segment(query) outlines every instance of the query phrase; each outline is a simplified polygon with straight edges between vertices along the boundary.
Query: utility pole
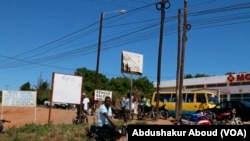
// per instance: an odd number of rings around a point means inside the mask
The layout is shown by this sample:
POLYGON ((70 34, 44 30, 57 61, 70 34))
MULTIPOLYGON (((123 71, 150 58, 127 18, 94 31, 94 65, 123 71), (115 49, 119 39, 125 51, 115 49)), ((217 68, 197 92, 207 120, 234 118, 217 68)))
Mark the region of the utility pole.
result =
POLYGON ((97 57, 96 70, 96 76, 95 80, 96 78, 95 83, 95 89, 98 89, 99 85, 99 68, 100 54, 101 47, 102 33, 103 20, 104 16, 104 12, 102 12, 100 16, 100 23, 99 28, 98 43, 97 57))
POLYGON ((165 14, 165 9, 169 8, 170 6, 170 4, 168 0, 162 0, 162 1, 157 3, 156 5, 156 9, 159 10, 161 10, 161 20, 160 35, 159 46, 158 55, 158 59, 157 76, 157 94, 156 109, 157 114, 159 111, 159 96, 160 98, 159 89, 160 84, 161 70, 161 60, 162 52, 163 36, 164 30, 165 14), (167 3, 167 7, 166 5, 167 3))
POLYGON ((177 65, 176 80, 176 96, 175 111, 176 111, 175 116, 177 121, 178 121, 180 112, 179 109, 179 94, 180 78, 180 69, 181 57, 180 59, 181 55, 181 11, 179 8, 178 13, 178 45, 177 49, 178 47, 177 58, 177 65))
POLYGON ((188 12, 187 5, 187 0, 184 0, 184 16, 183 27, 182 42, 181 56, 180 71, 180 77, 179 92, 179 101, 178 110, 180 115, 182 112, 182 101, 183 93, 182 95, 183 87, 183 82, 184 70, 185 54, 186 41, 187 41, 186 33, 188 29, 187 18, 187 10, 188 12))
POLYGON ((126 13, 126 10, 120 10, 118 11, 113 11, 105 12, 101 12, 100 17, 99 33, 98 38, 98 42, 97 57, 96 67, 95 82, 95 89, 98 89, 99 87, 99 69, 100 57, 101 49, 102 37, 102 33, 103 25, 104 15, 110 13, 116 13, 118 12, 122 14, 126 13))

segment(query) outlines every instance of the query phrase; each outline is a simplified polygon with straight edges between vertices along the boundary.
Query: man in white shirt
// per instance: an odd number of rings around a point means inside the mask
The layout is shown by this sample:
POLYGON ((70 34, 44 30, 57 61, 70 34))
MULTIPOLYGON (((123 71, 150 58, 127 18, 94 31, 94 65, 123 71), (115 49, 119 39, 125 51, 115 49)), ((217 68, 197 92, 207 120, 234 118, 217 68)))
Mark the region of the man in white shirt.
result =
MULTIPOLYGON (((116 133, 118 130, 118 128, 114 121, 112 119, 112 115, 111 102, 112 102, 110 97, 106 96, 108 97, 105 97, 104 103, 100 105, 101 106, 97 109, 96 113, 97 111, 97 126, 107 130, 110 131, 109 134, 116 134, 116 133)), ((86 127, 87 136, 91 137, 93 136, 91 131, 91 127, 86 127)))
POLYGON ((112 119, 112 115, 111 102, 111 98, 109 97, 105 97, 104 105, 103 103, 99 108, 99 109, 97 113, 97 125, 100 127, 107 128, 114 131, 117 130, 117 126, 116 125, 112 119))
POLYGON ((125 115, 124 118, 125 123, 128 119, 133 118, 131 117, 133 113, 132 111, 134 110, 134 103, 132 102, 131 95, 130 93, 127 93, 127 96, 125 100, 125 109, 124 114, 125 115))
MULTIPOLYGON (((87 114, 88 114, 88 112, 90 101, 88 97, 87 97, 85 93, 82 94, 83 98, 83 103, 82 101, 83 105, 83 112, 87 114)), ((88 123, 88 116, 86 116, 86 123, 88 123)))

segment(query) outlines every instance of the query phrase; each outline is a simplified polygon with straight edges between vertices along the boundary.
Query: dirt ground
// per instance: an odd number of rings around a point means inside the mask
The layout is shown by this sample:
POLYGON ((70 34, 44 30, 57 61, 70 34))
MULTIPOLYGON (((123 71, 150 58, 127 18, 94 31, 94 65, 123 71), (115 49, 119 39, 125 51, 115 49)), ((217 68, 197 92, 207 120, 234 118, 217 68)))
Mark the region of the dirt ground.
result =
MULTIPOLYGON (((35 107, 29 108, 31 107, 2 107, 1 105, 0 109, 1 113, 0 112, 1 118, 2 119, 3 119, 11 121, 11 123, 4 123, 4 130, 5 130, 11 127, 19 127, 24 125, 27 124, 33 123, 42 125, 47 124, 50 122, 52 124, 72 124, 72 118, 74 118, 76 114, 76 110, 68 110, 51 108, 39 107, 33 108, 35 107)), ((149 121, 146 122, 149 124, 166 124, 164 125, 172 124, 169 119, 167 120, 162 120, 160 119, 155 122, 149 121)), ((89 124, 93 124, 93 116, 89 116, 89 124)))

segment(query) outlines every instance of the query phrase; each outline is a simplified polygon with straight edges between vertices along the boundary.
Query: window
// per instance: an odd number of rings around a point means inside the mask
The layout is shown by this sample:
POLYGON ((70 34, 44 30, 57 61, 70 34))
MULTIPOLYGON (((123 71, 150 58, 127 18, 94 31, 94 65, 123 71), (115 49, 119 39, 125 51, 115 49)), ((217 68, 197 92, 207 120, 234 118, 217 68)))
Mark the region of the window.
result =
POLYGON ((250 103, 250 93, 245 93, 247 94, 243 94, 243 100, 245 101, 249 101, 250 103))
POLYGON ((188 89, 195 88, 195 86, 194 85, 190 85, 185 87, 188 89))
POLYGON ((224 83, 217 84, 217 87, 227 86, 227 84, 225 83, 224 83))
POLYGON ((242 82, 242 85, 250 85, 250 82, 242 82))
POLYGON ((220 97, 220 101, 227 101, 227 94, 221 94, 220 97))
POLYGON ((194 94, 192 92, 191 94, 187 94, 187 101, 188 103, 192 103, 194 100, 194 94))
POLYGON ((186 93, 183 93, 182 96, 182 102, 186 102, 186 93))
POLYGON ((241 82, 236 82, 234 83, 230 83, 230 86, 237 86, 241 85, 241 82))
POLYGON ((204 88, 204 85, 195 85, 195 88, 204 88))
POLYGON ((231 94, 231 100, 235 100, 238 101, 242 100, 241 96, 243 95, 239 94, 231 94))
POLYGON ((207 92, 208 102, 211 104, 218 104, 219 102, 218 101, 218 97, 215 95, 208 93, 207 92))
POLYGON ((197 93, 196 98, 196 102, 201 102, 202 103, 206 102, 205 94, 203 93, 197 93))
POLYGON ((176 102, 176 94, 173 94, 171 100, 171 102, 176 102))
POLYGON ((208 84, 207 87, 216 87, 216 84, 208 84))
POLYGON ((163 94, 163 98, 164 96, 163 101, 164 102, 170 102, 171 98, 171 95, 173 94, 163 94))
MULTIPOLYGON (((167 102, 171 102, 171 95, 173 94, 163 94, 165 93, 161 94, 160 93, 159 102, 164 102, 162 103, 167 102)), ((157 94, 155 94, 155 96, 154 101, 157 102, 157 94)))

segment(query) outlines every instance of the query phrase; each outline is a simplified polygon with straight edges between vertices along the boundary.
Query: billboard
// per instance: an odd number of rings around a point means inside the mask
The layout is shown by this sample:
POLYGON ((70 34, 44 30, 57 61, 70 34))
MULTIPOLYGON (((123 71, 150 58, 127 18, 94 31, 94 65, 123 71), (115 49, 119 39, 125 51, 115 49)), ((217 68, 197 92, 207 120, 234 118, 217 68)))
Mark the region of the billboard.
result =
POLYGON ((81 100, 82 86, 83 81, 83 77, 74 75, 58 73, 53 72, 53 86, 52 90, 53 90, 52 98, 52 102, 56 102, 69 103, 79 104, 81 100))
POLYGON ((138 74, 140 75, 142 74, 143 64, 143 55, 139 54, 126 51, 122 51, 121 70, 122 73, 138 74))

